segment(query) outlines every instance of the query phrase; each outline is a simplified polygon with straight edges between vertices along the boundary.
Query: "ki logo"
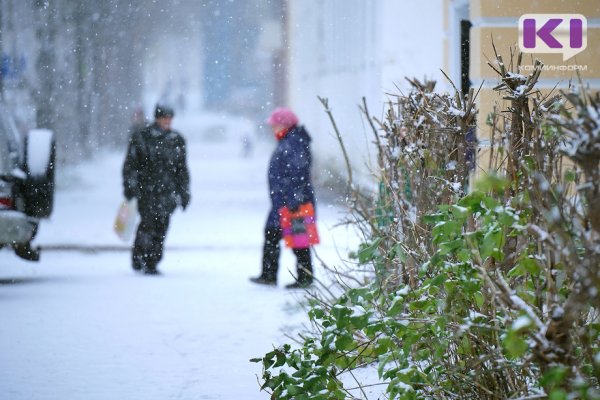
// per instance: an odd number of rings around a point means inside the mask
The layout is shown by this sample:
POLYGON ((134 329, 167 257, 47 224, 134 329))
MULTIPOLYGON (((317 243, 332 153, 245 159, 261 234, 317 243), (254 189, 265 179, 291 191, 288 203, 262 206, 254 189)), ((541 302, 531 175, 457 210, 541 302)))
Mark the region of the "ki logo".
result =
POLYGON ((587 21, 586 17, 580 14, 525 14, 520 17, 519 22, 519 46, 522 52, 527 53, 563 53, 563 62, 586 49, 587 45, 587 21))

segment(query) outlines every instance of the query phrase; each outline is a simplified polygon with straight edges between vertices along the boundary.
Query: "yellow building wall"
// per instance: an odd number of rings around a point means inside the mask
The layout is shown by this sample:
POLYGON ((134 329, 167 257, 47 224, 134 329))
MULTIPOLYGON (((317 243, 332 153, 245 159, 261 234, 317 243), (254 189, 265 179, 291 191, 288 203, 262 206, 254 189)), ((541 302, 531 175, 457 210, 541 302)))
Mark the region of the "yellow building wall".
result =
MULTIPOLYGON (((478 98, 479 111, 478 122, 478 135, 483 144, 490 136, 491 129, 485 122, 495 104, 499 110, 507 110, 507 103, 492 88, 500 82, 498 74, 487 64, 495 62, 492 40, 497 51, 503 58, 505 65, 509 66, 511 59, 511 52, 515 54, 514 64, 519 51, 518 40, 518 20, 524 14, 583 14, 587 19, 587 48, 564 62, 562 54, 534 53, 523 53, 522 65, 532 65, 535 59, 540 59, 549 69, 542 72, 537 88, 546 93, 555 87, 566 88, 570 82, 577 83, 577 74, 574 69, 579 67, 581 76, 593 90, 600 90, 600 0, 532 0, 528 1, 516 0, 469 0, 470 19, 473 24, 470 34, 470 77, 473 85, 476 89, 483 85, 478 98)), ((484 145, 479 154, 479 165, 484 171, 489 164, 488 151, 484 145)), ((524 69, 519 72, 514 67, 513 71, 528 75, 533 71, 524 69)))

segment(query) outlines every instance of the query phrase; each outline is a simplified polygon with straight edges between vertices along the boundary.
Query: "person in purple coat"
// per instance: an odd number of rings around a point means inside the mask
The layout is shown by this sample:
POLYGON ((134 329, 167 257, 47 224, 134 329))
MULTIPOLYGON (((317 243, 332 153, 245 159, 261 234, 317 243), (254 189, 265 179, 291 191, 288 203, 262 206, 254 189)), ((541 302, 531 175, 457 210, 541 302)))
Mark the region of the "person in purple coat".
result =
MULTIPOLYGON (((262 267, 261 276, 250 278, 253 283, 272 285, 276 285, 279 264, 281 233, 279 210, 286 205, 291 211, 296 211, 300 205, 309 202, 315 205, 315 197, 310 175, 312 160, 310 145, 311 139, 306 130, 303 126, 298 125, 298 118, 291 109, 282 107, 274 110, 266 122, 270 125, 277 140, 277 145, 271 157, 268 169, 268 179, 271 202, 271 208, 265 225, 262 267)), ((310 248, 292 249, 297 259, 297 273, 295 282, 285 288, 303 288, 312 284, 313 278, 313 273, 310 248)))

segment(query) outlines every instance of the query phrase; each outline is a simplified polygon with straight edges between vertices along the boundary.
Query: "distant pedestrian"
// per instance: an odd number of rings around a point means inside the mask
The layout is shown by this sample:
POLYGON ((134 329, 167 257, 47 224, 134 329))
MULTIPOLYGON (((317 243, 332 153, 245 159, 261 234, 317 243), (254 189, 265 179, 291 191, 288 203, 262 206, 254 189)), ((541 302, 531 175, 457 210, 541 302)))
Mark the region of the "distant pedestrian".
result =
POLYGON ((245 132, 242 136, 242 157, 244 158, 248 158, 252 155, 254 144, 250 134, 246 133, 245 132))
POLYGON ((129 138, 137 131, 141 130, 147 126, 148 122, 145 116, 144 109, 140 106, 136 106, 133 112, 132 117, 131 125, 129 129, 129 138))
MULTIPOLYGON (((303 126, 298 125, 298 118, 290 108, 276 108, 266 121, 271 127, 277 141, 277 145, 271 157, 268 169, 268 179, 271 202, 271 209, 268 215, 264 232, 264 241, 262 265, 262 272, 260 276, 251 278, 252 282, 260 284, 275 285, 277 281, 277 274, 279 266, 280 244, 282 237, 279 210, 286 205, 291 211, 296 211, 302 203, 315 203, 314 191, 311 182, 310 172, 312 160, 310 148, 311 139, 303 126)), ((296 282, 286 286, 288 288, 301 288, 309 286, 313 281, 313 273, 310 248, 292 249, 297 259, 297 269, 296 282)))
POLYGON ((132 253, 132 266, 134 270, 149 274, 159 274, 157 266, 162 257, 164 242, 169 225, 170 217, 178 205, 185 210, 190 201, 189 176, 184 138, 178 132, 171 130, 171 123, 174 116, 174 110, 166 105, 157 104, 154 113, 155 121, 150 125, 133 133, 130 139, 123 170, 124 195, 128 200, 134 198, 138 199, 138 208, 141 219, 137 231, 132 253))

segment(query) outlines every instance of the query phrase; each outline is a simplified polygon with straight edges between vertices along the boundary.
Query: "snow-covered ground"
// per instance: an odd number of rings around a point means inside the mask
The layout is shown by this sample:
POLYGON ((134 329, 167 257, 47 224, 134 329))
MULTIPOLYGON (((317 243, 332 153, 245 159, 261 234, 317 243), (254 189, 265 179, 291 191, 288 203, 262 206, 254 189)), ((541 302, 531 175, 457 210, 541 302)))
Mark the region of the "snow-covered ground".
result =
MULTIPOLYGON (((282 287, 293 280, 288 270, 295 271, 294 258, 289 249, 282 252, 278 288, 258 286, 249 282, 248 277, 259 274, 263 225, 268 209, 266 167, 273 144, 267 140, 257 140, 253 125, 247 121, 212 115, 200 115, 193 117, 176 117, 173 124, 187 136, 192 185, 192 203, 186 212, 177 211, 173 217, 159 277, 136 275, 130 268, 129 244, 121 243, 111 228, 121 199, 121 167, 125 152, 105 153, 77 168, 61 171, 53 217, 42 223, 36 243, 44 249, 40 263, 30 263, 19 259, 5 248, 0 253, 0 399, 14 400, 87 399, 145 399, 214 399, 237 400, 268 399, 268 394, 259 391, 260 365, 248 362, 250 358, 260 356, 285 340, 285 334, 307 321, 298 304, 301 292, 287 291, 282 287), (255 140, 252 157, 242 158, 242 138, 246 135, 255 140)), ((342 227, 334 227, 344 214, 333 205, 318 204, 321 243, 316 250, 327 263, 336 264, 356 243, 355 236, 342 227)), ((315 259, 317 278, 324 273, 315 259)))

